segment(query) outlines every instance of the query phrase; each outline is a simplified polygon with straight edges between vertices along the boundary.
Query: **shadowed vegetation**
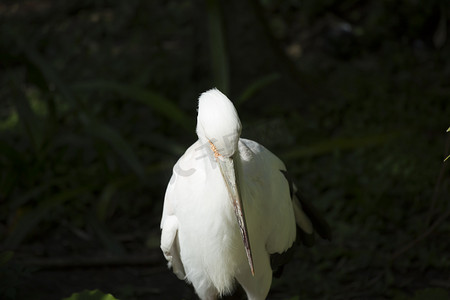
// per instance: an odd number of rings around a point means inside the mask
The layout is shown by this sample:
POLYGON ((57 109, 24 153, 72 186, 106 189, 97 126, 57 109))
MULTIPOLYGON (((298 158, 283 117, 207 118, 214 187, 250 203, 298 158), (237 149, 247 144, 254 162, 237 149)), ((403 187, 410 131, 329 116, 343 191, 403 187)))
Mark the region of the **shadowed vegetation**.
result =
POLYGON ((243 123, 243 137, 257 140, 283 159, 305 197, 315 204, 332 226, 333 240, 308 249, 300 247, 282 278, 273 282, 270 299, 447 299, 450 288, 449 164, 450 144, 450 55, 448 36, 450 8, 446 0, 427 1, 300 1, 251 0, 245 1, 88 1, 20 0, 0 3, 0 278, 0 299, 76 299, 80 295, 102 299, 195 299, 194 293, 166 269, 159 247, 159 221, 165 189, 175 160, 195 141, 197 95, 214 86, 223 90, 236 105, 243 123))

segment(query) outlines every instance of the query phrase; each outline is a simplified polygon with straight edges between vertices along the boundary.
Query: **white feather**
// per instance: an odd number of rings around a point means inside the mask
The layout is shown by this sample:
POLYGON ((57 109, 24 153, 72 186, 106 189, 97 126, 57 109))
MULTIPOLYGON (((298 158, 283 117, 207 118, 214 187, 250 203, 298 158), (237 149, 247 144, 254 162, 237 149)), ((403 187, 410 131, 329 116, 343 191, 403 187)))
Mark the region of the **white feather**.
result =
MULTIPOLYGON (((167 188, 161 225, 162 229, 161 248, 177 274, 192 283, 201 299, 212 299, 232 291, 237 281, 242 285, 249 299, 265 299, 270 288, 272 277, 269 257, 271 253, 282 253, 292 246, 296 235, 295 217, 287 181, 280 170, 285 170, 284 164, 274 155, 258 143, 240 138, 241 126, 236 110, 227 97, 214 89, 200 95, 197 128, 199 140, 188 149, 175 165, 172 178, 167 188), (245 212, 255 268, 255 277, 251 273, 230 196, 208 141, 212 141, 221 155, 234 158, 237 179, 245 212)), ((301 207, 295 207, 296 214, 303 217, 301 207)))

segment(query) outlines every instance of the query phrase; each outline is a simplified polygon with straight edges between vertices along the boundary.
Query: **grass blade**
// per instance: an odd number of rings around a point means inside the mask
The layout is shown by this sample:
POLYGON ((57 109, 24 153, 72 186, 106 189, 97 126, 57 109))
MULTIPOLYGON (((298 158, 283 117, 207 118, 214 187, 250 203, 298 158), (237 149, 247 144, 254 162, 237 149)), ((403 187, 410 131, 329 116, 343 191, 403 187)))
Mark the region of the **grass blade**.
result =
POLYGON ((48 86, 54 86, 71 105, 75 107, 82 107, 81 103, 74 97, 63 81, 59 75, 44 58, 43 56, 32 47, 28 45, 22 40, 18 37, 15 37, 16 40, 24 54, 31 64, 35 67, 37 71, 41 72, 48 86))
POLYGON ((69 297, 62 299, 63 300, 119 300, 116 298, 111 294, 106 294, 101 291, 96 289, 97 290, 85 290, 81 292, 75 293, 74 293, 69 297))
POLYGON ((368 136, 364 137, 352 138, 343 138, 341 137, 323 141, 309 146, 303 147, 299 147, 283 154, 282 157, 286 159, 295 159, 304 157, 308 157, 321 155, 332 152, 338 150, 347 150, 376 145, 385 143, 393 139, 399 135, 397 134, 380 134, 378 135, 368 136))
POLYGON ((87 132, 91 133, 98 138, 103 140, 110 144, 117 154, 124 159, 135 173, 143 179, 144 172, 137 157, 127 142, 122 137, 119 133, 108 126, 95 119, 79 99, 74 96, 69 88, 64 83, 61 78, 53 68, 46 61, 40 54, 31 47, 27 47, 23 41, 18 40, 18 43, 21 47, 27 58, 43 75, 49 86, 53 84, 55 87, 61 94, 72 106, 77 108, 79 112, 78 116, 81 122, 84 126, 87 132))
POLYGON ((270 84, 280 79, 281 76, 277 73, 273 73, 258 79, 251 84, 238 98, 237 104, 242 104, 248 100, 252 97, 259 91, 270 84))
POLYGON ((69 200, 80 196, 91 190, 91 186, 83 186, 71 190, 65 191, 55 195, 44 201, 36 208, 28 211, 22 214, 14 225, 9 235, 5 241, 6 248, 14 249, 24 240, 31 230, 37 227, 37 225, 41 222, 43 218, 47 216, 54 208, 59 206, 69 200))
POLYGON ((0 120, 0 131, 7 131, 12 129, 15 127, 16 127, 19 122, 19 118, 17 113, 15 109, 12 109, 7 118, 3 120, 0 120))
POLYGON ((212 61, 212 65, 214 78, 214 83, 217 88, 225 94, 229 94, 229 68, 225 40, 225 32, 221 15, 220 4, 218 0, 206 0, 209 25, 209 37, 210 53, 212 61))
POLYGON ((3 251, 5 252, 0 252, 0 267, 1 267, 10 261, 14 255, 14 252, 12 251, 3 251))
POLYGON ((142 103, 150 107, 161 115, 180 125, 185 129, 191 131, 194 125, 190 118, 171 101, 158 93, 153 91, 133 86, 120 84, 120 83, 104 81, 97 81, 93 82, 83 82, 72 85, 72 89, 83 91, 98 91, 98 90, 115 92, 126 98, 142 103))
MULTIPOLYGON (((448 156, 444 159, 444 162, 448 160, 450 157, 450 155, 448 156)), ((450 132, 450 126, 447 130, 447 132, 450 132)))
POLYGON ((130 167, 142 180, 146 177, 144 175, 144 170, 139 160, 130 146, 124 138, 116 131, 110 127, 94 119, 87 119, 85 128, 89 134, 95 137, 108 143, 116 152, 130 167))
POLYGON ((107 249, 113 254, 118 255, 125 255, 126 251, 122 244, 117 241, 112 234, 102 222, 97 218, 96 218, 94 214, 90 214, 86 221, 90 225, 105 247, 107 249))
POLYGON ((3 198, 3 199, 7 198, 14 189, 17 183, 17 181, 23 173, 23 169, 27 163, 24 154, 19 152, 18 150, 10 146, 9 144, 2 140, 0 140, 0 166, 3 172, 0 173, 0 199, 3 198))
POLYGON ((111 199, 116 192, 118 188, 118 185, 113 183, 109 183, 103 190, 100 196, 96 206, 96 215, 99 221, 104 222, 106 219, 108 210, 110 206, 111 200, 111 199))
POLYGON ((9 168, 4 168, 4 172, 2 175, 0 172, 0 199, 4 199, 9 197, 8 196, 12 193, 14 189, 17 184, 17 182, 20 177, 20 172, 17 168, 11 167, 9 168))
POLYGON ((0 140, 0 157, 4 156, 5 160, 5 163, 9 165, 13 165, 18 166, 26 164, 26 161, 23 153, 20 152, 16 149, 11 146, 6 142, 4 140, 0 140))
POLYGON ((40 123, 38 122, 36 117, 25 94, 24 93, 17 83, 13 82, 12 85, 15 91, 14 104, 19 117, 19 120, 23 126, 30 140, 31 144, 37 154, 39 150, 41 145, 40 132, 39 134, 40 123))

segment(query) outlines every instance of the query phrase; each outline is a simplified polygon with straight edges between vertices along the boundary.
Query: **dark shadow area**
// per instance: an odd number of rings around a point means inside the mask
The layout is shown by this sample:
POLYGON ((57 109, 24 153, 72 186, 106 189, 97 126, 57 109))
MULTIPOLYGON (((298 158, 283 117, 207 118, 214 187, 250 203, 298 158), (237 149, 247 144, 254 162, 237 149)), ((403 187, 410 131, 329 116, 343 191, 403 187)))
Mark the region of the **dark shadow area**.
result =
POLYGON ((160 221, 165 190, 175 162, 196 139, 195 128, 198 95, 216 85, 234 102, 243 124, 242 137, 257 140, 281 158, 297 181, 301 192, 321 211, 332 227, 333 241, 320 241, 312 248, 299 247, 280 279, 275 279, 268 299, 447 299, 450 291, 450 184, 449 161, 443 162, 450 153, 450 83, 449 2, 444 0, 360 1, 270 0, 224 1, 210 0, 172 1, 152 0, 108 1, 4 0, 0 5, 0 299, 60 300, 83 290, 100 290, 119 299, 197 299, 193 290, 169 271, 159 247, 160 221))

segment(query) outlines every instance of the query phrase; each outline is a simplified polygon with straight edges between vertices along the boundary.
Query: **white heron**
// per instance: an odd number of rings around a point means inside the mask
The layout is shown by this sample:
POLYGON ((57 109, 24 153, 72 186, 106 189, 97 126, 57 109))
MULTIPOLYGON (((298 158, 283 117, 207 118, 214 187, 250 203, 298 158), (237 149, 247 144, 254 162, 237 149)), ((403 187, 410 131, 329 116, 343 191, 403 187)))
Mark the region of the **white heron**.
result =
POLYGON ((169 266, 180 279, 185 280, 193 285, 198 296, 203 300, 216 299, 221 296, 229 294, 240 284, 250 300, 260 300, 266 298, 270 289, 273 273, 285 263, 285 256, 291 256, 296 236, 308 244, 315 231, 324 238, 330 238, 330 229, 324 220, 319 216, 311 205, 297 196, 296 189, 286 172, 286 168, 282 161, 261 145, 251 140, 240 138, 241 130, 241 123, 235 108, 230 100, 217 89, 212 89, 199 96, 197 127, 198 139, 184 154, 174 166, 173 174, 166 191, 161 224, 161 248, 169 266))

